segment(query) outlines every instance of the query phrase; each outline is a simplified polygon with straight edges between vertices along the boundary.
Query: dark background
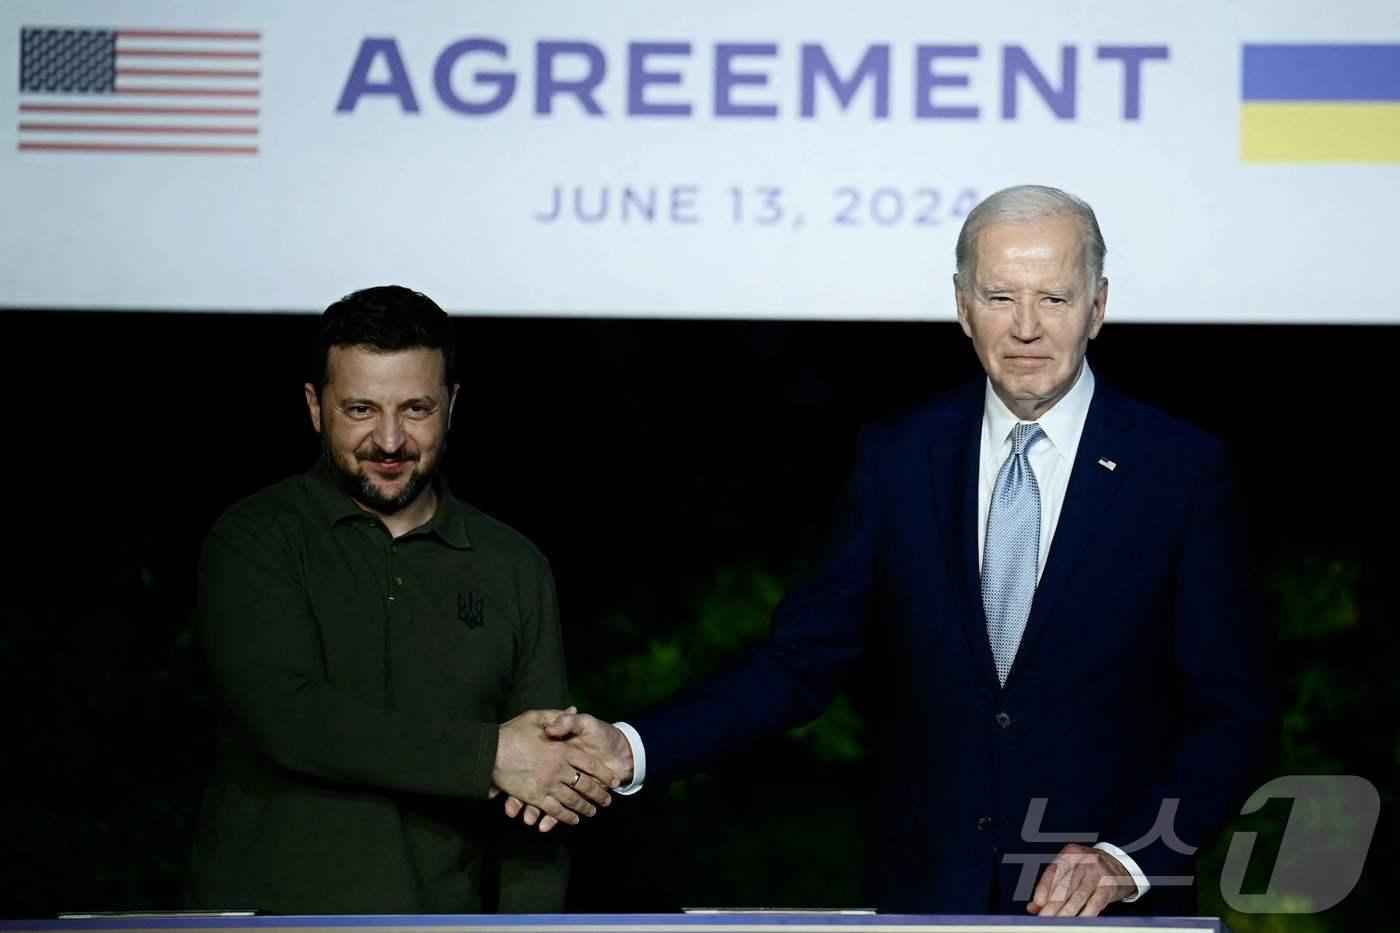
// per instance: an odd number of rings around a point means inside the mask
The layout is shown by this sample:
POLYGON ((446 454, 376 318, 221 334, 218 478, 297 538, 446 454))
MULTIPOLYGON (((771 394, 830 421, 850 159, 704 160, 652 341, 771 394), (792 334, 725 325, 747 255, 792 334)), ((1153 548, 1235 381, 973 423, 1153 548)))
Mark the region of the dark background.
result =
MULTIPOLYGON (((205 529, 232 501, 310 465, 319 449, 301 400, 311 316, 4 312, 3 431, 9 567, 0 652, 7 711, 0 916, 42 916, 62 909, 175 908, 210 745, 208 700, 190 625, 196 555, 205 529)), ((460 396, 445 470, 456 492, 527 534, 551 559, 560 592, 575 696, 590 711, 617 719, 711 667, 761 632, 773 603, 808 564, 861 423, 979 375, 976 361, 957 325, 458 318, 460 396)), ((1089 353, 1098 377, 1225 438, 1237 452, 1283 675, 1286 727, 1274 773, 1358 773, 1382 790, 1382 818, 1361 883, 1342 905, 1320 915, 1229 917, 1236 930, 1339 930, 1383 915, 1385 883, 1396 867, 1400 833, 1388 813, 1400 766, 1393 579, 1396 574, 1393 414, 1396 327, 1116 325, 1111 320, 1089 353)), ((859 708, 844 703, 821 723, 752 757, 675 786, 649 789, 574 832, 573 910, 672 910, 685 906, 854 906, 868 763, 859 708)), ((1272 806, 1239 824, 1275 846, 1288 810, 1272 806)), ((1218 852, 1204 860, 1203 912, 1221 912, 1218 899, 1218 852)), ((1251 863, 1251 884, 1268 885, 1267 852, 1251 863)))

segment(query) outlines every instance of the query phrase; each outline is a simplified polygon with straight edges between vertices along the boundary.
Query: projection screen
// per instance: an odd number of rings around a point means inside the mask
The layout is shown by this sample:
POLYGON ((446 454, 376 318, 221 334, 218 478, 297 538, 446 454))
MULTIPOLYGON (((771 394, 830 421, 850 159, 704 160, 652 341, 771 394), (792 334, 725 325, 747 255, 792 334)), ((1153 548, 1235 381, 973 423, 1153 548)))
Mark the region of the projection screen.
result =
POLYGON ((952 247, 961 218, 985 194, 1022 181, 1059 185, 1095 205, 1108 242, 1112 319, 1151 322, 1397 322, 1400 306, 1400 19, 1393 0, 1084 3, 1080 0, 714 2, 198 2, 8 0, 0 8, 0 223, 0 307, 42 309, 313 311, 358 286, 396 281, 425 291, 455 312, 474 314, 914 320, 951 318, 952 247))

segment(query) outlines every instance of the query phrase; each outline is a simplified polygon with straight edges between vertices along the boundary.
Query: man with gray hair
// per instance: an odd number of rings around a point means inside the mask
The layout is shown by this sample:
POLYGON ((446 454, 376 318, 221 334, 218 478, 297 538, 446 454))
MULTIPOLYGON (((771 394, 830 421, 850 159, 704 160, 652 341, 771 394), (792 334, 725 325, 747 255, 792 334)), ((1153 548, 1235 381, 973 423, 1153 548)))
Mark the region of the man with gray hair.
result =
POLYGON ((958 238, 954 295, 959 321, 987 377, 864 428, 817 570, 777 608, 770 635, 725 670, 616 726, 582 714, 560 716, 546 731, 601 758, 631 784, 621 792, 679 777, 823 713, 856 657, 874 651, 886 713, 869 781, 878 805, 866 872, 866 896, 881 910, 909 913, 1026 912, 1047 916, 1097 915, 1102 910, 1156 914, 1195 914, 1195 859, 1248 794, 1271 747, 1277 717, 1229 459, 1220 441, 1118 392, 1086 365, 1086 349, 1102 327, 1108 296, 1104 241, 1090 206, 1054 187, 1020 186, 993 194, 970 213, 958 238))

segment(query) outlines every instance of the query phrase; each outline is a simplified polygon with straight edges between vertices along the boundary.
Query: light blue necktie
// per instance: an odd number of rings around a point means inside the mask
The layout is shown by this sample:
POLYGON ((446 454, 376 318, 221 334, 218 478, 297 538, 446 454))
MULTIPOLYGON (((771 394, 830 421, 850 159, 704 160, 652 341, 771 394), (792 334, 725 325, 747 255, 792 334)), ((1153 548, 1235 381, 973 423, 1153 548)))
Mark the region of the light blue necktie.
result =
POLYGON ((1028 458, 1029 447, 1045 433, 1037 423, 1017 423, 1012 431, 1012 450, 997 474, 987 521, 981 579, 984 610, 992 652, 1000 682, 1004 686, 1027 621, 1037 581, 1040 528, 1040 491, 1028 458))

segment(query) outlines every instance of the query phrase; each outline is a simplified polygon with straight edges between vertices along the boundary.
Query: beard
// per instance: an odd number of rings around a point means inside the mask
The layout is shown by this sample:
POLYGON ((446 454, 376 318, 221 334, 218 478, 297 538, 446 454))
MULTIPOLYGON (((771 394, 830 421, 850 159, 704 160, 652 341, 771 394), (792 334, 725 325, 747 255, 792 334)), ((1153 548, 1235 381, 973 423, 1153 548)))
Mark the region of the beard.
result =
POLYGON ((343 490, 361 504, 382 515, 393 515, 410 505, 430 485, 445 452, 446 438, 427 460, 425 464, 420 455, 401 448, 396 451, 384 451, 376 445, 354 452, 355 464, 353 469, 348 469, 337 454, 329 448, 323 433, 323 449, 343 490), (374 483, 363 464, 367 462, 381 462, 387 460, 399 460, 413 464, 407 481, 396 495, 384 495, 374 483))

